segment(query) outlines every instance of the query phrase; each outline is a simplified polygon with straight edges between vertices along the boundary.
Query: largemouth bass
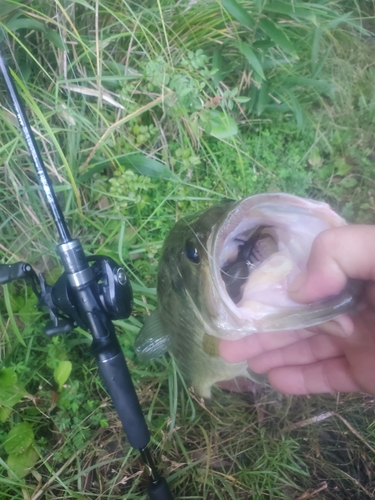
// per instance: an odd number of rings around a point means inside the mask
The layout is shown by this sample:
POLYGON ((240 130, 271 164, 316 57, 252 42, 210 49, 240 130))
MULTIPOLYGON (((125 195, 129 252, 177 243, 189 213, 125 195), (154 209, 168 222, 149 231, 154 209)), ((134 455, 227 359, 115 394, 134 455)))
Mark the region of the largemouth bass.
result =
POLYGON ((152 359, 169 350, 174 356, 182 373, 200 396, 210 397, 212 384, 244 375, 257 381, 257 376, 250 374, 246 363, 228 363, 218 356, 218 343, 220 339, 237 339, 252 333, 305 328, 320 324, 348 311, 355 306, 355 297, 350 286, 337 295, 320 302, 304 305, 291 301, 286 288, 305 267, 314 238, 324 230, 345 225, 345 221, 325 203, 281 193, 251 196, 239 202, 225 201, 203 212, 183 218, 176 223, 165 241, 158 271, 157 308, 146 321, 136 340, 136 351, 143 359, 152 359))

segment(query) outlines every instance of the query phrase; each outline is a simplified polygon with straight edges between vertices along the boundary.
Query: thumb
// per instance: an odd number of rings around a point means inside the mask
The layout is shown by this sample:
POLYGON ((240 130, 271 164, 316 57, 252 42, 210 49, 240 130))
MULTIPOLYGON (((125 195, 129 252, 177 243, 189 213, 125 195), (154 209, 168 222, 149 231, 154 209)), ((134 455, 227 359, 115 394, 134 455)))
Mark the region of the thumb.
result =
POLYGON ((375 280, 375 226, 365 225, 350 225, 324 231, 315 238, 305 270, 290 284, 288 291, 291 298, 297 302, 306 303, 317 301, 340 292, 345 286, 348 278, 367 280, 375 280))

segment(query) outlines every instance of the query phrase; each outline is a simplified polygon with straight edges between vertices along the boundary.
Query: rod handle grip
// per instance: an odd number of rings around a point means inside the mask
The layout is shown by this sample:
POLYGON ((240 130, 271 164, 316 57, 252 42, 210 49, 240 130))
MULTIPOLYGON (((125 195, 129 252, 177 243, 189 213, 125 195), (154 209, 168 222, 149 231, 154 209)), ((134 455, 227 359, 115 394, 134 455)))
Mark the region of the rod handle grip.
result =
POLYGON ((146 447, 150 439, 150 435, 131 377, 123 352, 121 351, 109 359, 105 360, 99 358, 98 363, 99 371, 106 387, 111 397, 120 419, 129 442, 132 447, 138 449, 142 449, 146 447))
POLYGON ((160 477, 157 482, 156 484, 151 483, 148 489, 148 493, 150 500, 174 500, 172 494, 170 490, 167 482, 165 478, 161 477, 160 477))

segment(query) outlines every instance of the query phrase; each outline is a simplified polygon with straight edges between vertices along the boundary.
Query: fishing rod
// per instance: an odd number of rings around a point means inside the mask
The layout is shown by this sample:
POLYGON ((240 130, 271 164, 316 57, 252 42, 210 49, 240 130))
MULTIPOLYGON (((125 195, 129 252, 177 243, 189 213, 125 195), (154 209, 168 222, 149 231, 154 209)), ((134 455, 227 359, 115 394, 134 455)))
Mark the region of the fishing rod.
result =
POLYGON ((64 270, 58 280, 52 285, 48 285, 42 273, 37 274, 29 264, 22 262, 6 265, 0 263, 0 284, 5 284, 18 279, 25 279, 31 286, 38 299, 38 306, 48 310, 50 317, 44 332, 49 336, 67 333, 78 326, 92 334, 91 350, 96 359, 101 377, 117 412, 130 445, 139 450, 145 469, 149 476, 148 493, 150 500, 173 500, 167 481, 159 473, 149 448, 150 434, 122 351, 116 335, 113 320, 129 318, 132 308, 132 288, 125 272, 113 259, 106 256, 87 257, 79 240, 72 238, 55 194, 13 79, 5 60, 0 51, 0 69, 20 127, 36 170, 39 182, 58 233, 59 239, 56 250, 64 270))

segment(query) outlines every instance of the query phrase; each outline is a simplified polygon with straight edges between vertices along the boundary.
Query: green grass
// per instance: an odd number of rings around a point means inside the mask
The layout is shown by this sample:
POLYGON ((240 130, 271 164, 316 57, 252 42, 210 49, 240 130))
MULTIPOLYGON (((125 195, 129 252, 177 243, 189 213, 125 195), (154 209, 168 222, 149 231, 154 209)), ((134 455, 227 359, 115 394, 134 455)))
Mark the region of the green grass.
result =
MULTIPOLYGON (((374 398, 360 395, 288 398, 267 389, 254 394, 228 394, 215 388, 212 401, 203 402, 187 389, 170 358, 146 365, 136 360, 133 341, 148 311, 156 307, 156 270, 162 242, 177 218, 210 206, 224 197, 238 199, 252 193, 279 190, 328 201, 350 221, 374 223, 375 187, 373 134, 375 117, 374 14, 370 2, 363 3, 361 12, 355 2, 240 2, 242 9, 232 1, 171 2, 166 0, 138 2, 112 1, 78 2, 37 0, 28 4, 0 0, 0 45, 13 69, 45 162, 73 235, 79 237, 88 253, 108 254, 126 267, 134 288, 134 314, 116 325, 152 435, 156 457, 177 499, 364 499, 374 497, 374 398)), ((35 300, 29 288, 20 282, 0 289, 0 366, 0 402, 13 397, 8 413, 0 405, 0 499, 139 498, 144 489, 137 452, 130 449, 89 354, 90 337, 80 330, 52 340, 43 334, 47 317, 35 307, 35 300), (36 451, 31 472, 20 479, 7 470, 10 452, 9 433, 21 423, 29 423, 22 438, 36 451), (54 375, 55 369, 69 359, 73 369, 60 394, 54 375)), ((28 261, 52 283, 61 273, 55 253, 55 231, 41 196, 25 145, 0 82, 0 262, 28 261)))

